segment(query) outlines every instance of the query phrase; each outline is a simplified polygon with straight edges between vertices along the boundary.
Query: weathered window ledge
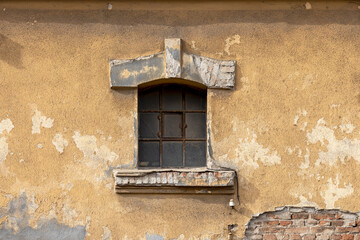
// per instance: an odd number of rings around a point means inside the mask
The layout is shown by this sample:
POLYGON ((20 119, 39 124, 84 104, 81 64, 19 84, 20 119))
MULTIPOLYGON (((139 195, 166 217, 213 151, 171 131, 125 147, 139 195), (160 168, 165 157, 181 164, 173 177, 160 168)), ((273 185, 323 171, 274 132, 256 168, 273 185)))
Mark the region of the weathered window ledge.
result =
POLYGON ((134 169, 124 169, 114 170, 113 172, 115 179, 115 189, 118 194, 130 194, 139 193, 143 194, 148 193, 194 194, 234 194, 234 187, 235 171, 229 170, 212 170, 204 168, 196 168, 194 169, 148 169, 144 170, 134 169))

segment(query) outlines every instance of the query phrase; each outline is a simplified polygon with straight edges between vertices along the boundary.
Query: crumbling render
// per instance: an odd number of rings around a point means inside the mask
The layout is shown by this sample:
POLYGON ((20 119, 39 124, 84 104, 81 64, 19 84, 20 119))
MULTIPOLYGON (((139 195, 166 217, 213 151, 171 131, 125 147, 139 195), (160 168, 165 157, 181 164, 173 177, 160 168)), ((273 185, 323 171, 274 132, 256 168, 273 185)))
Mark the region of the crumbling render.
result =
POLYGON ((358 213, 353 213, 336 209, 319 209, 311 207, 280 207, 282 208, 277 208, 273 211, 265 212, 253 217, 247 224, 245 234, 244 240, 257 239, 304 239, 308 240, 319 239, 360 239, 360 219, 358 213))

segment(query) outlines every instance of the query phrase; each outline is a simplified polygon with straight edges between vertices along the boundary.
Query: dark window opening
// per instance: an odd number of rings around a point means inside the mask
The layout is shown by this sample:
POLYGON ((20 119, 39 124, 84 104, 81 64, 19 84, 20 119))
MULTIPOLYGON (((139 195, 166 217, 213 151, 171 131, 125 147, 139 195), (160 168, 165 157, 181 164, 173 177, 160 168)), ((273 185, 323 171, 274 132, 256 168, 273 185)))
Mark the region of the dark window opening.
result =
POLYGON ((155 167, 168 168, 199 167, 206 166, 206 90, 198 89, 187 86, 175 84, 167 84, 143 89, 139 89, 138 96, 139 136, 138 152, 139 160, 139 167, 155 167))

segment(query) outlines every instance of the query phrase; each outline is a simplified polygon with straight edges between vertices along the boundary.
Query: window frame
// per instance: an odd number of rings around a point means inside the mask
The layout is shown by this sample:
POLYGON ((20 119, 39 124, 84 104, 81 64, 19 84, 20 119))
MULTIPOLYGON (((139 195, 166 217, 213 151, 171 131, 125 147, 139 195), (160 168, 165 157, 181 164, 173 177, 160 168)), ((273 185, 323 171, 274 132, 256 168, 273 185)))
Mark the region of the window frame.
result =
POLYGON ((208 145, 208 132, 207 128, 208 124, 208 113, 207 109, 208 105, 208 89, 201 87, 182 83, 172 82, 165 83, 153 84, 149 86, 139 86, 137 90, 137 121, 136 142, 135 140, 136 148, 136 165, 137 169, 183 169, 206 168, 208 165, 209 152, 208 145), (151 140, 144 138, 140 138, 140 113, 159 113, 159 128, 160 136, 151 140), (163 159, 163 151, 162 142, 181 141, 182 143, 182 166, 164 166, 162 161, 163 159), (154 141, 159 143, 159 166, 141 166, 140 157, 140 141, 154 141), (205 136, 202 138, 188 138, 186 135, 186 113, 201 113, 205 115, 205 120, 203 124, 204 132, 205 136), (177 138, 167 137, 163 136, 164 130, 163 114, 178 114, 181 113, 182 123, 182 129, 181 127, 182 136, 177 138), (182 106, 181 110, 166 110, 162 109, 163 101, 162 97, 164 89, 169 87, 181 87, 181 100, 182 106), (186 158, 186 142, 203 142, 205 146, 204 149, 205 154, 204 159, 200 160, 201 165, 195 166, 187 165, 186 158), (140 110, 140 94, 149 90, 150 89, 159 90, 159 106, 158 110, 140 110), (189 92, 195 92, 200 94, 204 102, 204 110, 190 110, 186 109, 186 101, 185 94, 189 92))

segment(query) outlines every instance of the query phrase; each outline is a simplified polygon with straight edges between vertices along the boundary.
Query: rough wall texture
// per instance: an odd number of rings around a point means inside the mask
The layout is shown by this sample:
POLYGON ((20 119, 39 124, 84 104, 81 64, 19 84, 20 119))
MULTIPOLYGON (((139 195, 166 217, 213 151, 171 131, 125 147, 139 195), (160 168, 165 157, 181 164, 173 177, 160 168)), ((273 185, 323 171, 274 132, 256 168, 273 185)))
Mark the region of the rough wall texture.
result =
POLYGON ((352 240, 356 239, 360 239, 360 225, 359 214, 343 211, 337 209, 327 210, 319 210, 314 208, 304 207, 285 207, 277 210, 264 213, 252 218, 249 222, 246 229, 244 240, 251 239, 263 239, 267 240, 286 239, 308 240, 321 239, 331 239, 336 240, 341 239, 348 239, 352 240))
POLYGON ((230 226, 238 226, 231 236, 242 239, 246 224, 253 215, 286 205, 315 206, 322 208, 338 208, 354 212, 359 211, 360 132, 360 11, 358 2, 248 1, 197 1, 113 2, 111 11, 106 1, 44 2, 0 1, 0 216, 1 236, 20 236, 25 232, 61 236, 62 232, 91 239, 227 239, 230 226), (135 168, 136 150, 136 90, 112 90, 109 86, 109 59, 130 59, 163 51, 164 38, 182 38, 185 52, 221 60, 237 60, 235 89, 229 91, 209 89, 208 94, 208 135, 210 147, 209 156, 217 165, 237 169, 240 201, 233 210, 228 207, 229 199, 236 196, 147 195, 121 196, 114 194, 113 168, 135 168), (18 207, 11 207, 17 201, 26 197, 18 207))

